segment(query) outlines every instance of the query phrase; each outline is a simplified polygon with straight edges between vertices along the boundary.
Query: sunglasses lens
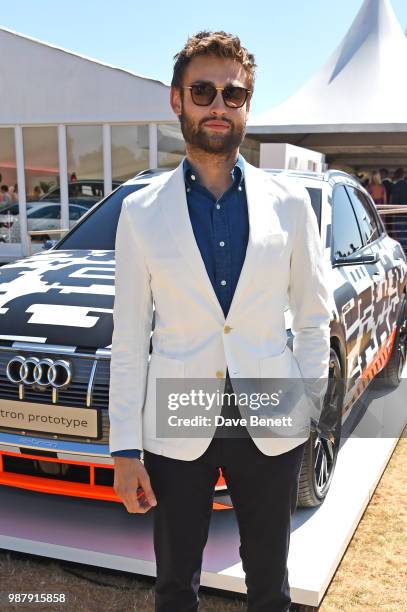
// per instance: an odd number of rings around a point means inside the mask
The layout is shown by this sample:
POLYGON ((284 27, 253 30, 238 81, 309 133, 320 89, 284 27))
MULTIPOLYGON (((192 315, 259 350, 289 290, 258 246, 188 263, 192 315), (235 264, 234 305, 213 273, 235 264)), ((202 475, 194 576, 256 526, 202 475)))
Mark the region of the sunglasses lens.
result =
POLYGON ((191 90, 192 98, 193 102, 197 105, 203 106, 207 106, 211 104, 216 96, 216 89, 212 84, 207 83, 205 84, 196 84, 192 85, 191 90))
POLYGON ((246 100, 248 94, 246 89, 242 87, 231 86, 225 88, 223 93, 223 97, 226 105, 233 108, 237 108, 243 106, 246 100))

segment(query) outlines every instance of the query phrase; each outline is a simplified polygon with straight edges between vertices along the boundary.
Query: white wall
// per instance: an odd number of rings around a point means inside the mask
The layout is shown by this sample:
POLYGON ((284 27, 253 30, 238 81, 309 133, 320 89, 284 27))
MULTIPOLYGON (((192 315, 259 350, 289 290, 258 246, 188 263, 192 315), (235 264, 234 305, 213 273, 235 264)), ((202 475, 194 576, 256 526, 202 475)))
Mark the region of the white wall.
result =
POLYGON ((260 148, 260 168, 291 169, 317 171, 324 171, 325 155, 319 152, 289 144, 283 143, 261 143, 260 148))

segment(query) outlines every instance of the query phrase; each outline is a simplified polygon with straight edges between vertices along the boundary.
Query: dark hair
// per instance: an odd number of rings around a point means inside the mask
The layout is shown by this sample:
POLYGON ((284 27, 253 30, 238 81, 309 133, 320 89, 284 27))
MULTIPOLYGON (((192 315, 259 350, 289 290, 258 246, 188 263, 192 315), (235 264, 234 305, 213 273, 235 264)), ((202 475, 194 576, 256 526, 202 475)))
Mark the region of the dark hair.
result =
POLYGON ((397 168, 396 172, 395 170, 394 179, 397 180, 398 180, 404 177, 404 173, 405 175, 403 168, 397 168))
POLYGON ((193 57, 205 55, 211 55, 223 58, 229 58, 238 61, 244 68, 248 76, 249 82, 249 88, 253 90, 256 65, 254 55, 249 53, 246 48, 242 46, 239 38, 223 31, 212 32, 210 31, 201 31, 190 37, 189 37, 183 49, 174 56, 175 61, 171 85, 175 87, 181 87, 185 70, 187 66, 193 57))
POLYGON ((9 189, 7 185, 3 184, 1 187, 1 191, 6 192, 8 192, 9 189))

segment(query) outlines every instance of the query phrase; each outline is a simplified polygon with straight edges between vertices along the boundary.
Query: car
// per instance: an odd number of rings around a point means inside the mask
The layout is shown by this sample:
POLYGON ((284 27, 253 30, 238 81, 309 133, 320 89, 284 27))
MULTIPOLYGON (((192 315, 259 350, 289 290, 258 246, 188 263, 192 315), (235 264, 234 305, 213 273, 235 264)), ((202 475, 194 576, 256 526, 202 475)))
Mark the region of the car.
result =
MULTIPOLYGON (((110 360, 112 339, 115 263, 114 254, 117 225, 123 200, 129 194, 165 177, 165 171, 145 171, 123 184, 84 214, 72 229, 50 249, 0 267, 0 453, 1 459, 0 484, 51 493, 120 502, 113 489, 113 462, 109 450, 109 426, 108 409, 110 360)), ((363 392, 372 381, 379 380, 390 388, 398 387, 406 360, 407 306, 406 300, 407 262, 400 244, 389 236, 370 196, 358 182, 346 173, 332 170, 321 173, 268 170, 272 176, 282 172, 306 188, 315 214, 333 287, 334 304, 330 326, 331 340, 329 378, 322 415, 330 430, 328 438, 313 428, 306 446, 300 478, 298 506, 319 506, 326 497, 333 477, 343 425, 363 392)), ((213 504, 213 509, 226 510, 233 506, 220 469, 213 504)), ((292 349, 291 315, 288 305, 285 311, 287 343, 292 349)), ((153 348, 154 312, 149 352, 153 348)))
MULTIPOLYGON (((16 227, 14 230, 11 229, 16 221, 16 216, 19 215, 19 206, 18 202, 14 203, 5 205, 7 206, 0 207, 0 242, 10 242, 13 240, 14 242, 19 241, 19 236, 16 231, 16 227)), ((27 212, 33 205, 31 202, 26 204, 27 212)))
MULTIPOLYGON (((37 230, 44 230, 44 234, 36 238, 41 240, 49 238, 46 230, 56 229, 60 229, 61 209, 60 204, 51 202, 44 203, 31 202, 27 204, 27 225, 28 231, 37 230)), ((11 241, 18 242, 20 234, 18 211, 14 213, 15 208, 10 208, 10 211, 3 211, 0 215, 0 227, 6 228, 11 233, 11 241)), ((78 204, 69 204, 69 226, 72 227, 89 208, 78 204)), ((14 203, 14 207, 19 206, 14 203)))
MULTIPOLYGON (((90 179, 79 179, 81 180, 71 181, 68 184, 68 193, 69 203, 82 205, 89 208, 102 199, 104 194, 104 182, 100 180, 90 179)), ((48 192, 39 199, 39 202, 53 202, 60 203, 61 199, 60 187, 56 186, 48 191, 48 192)), ((122 182, 114 180, 112 184, 113 189, 117 188, 122 182)))

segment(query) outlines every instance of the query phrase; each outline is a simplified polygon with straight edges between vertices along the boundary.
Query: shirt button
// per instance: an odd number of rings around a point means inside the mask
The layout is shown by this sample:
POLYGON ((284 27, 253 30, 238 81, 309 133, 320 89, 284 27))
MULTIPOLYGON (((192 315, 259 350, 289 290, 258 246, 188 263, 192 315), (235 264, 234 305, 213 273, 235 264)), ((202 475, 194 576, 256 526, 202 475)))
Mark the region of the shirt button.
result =
POLYGON ((226 280, 222 280, 221 283, 222 286, 225 286, 226 284, 226 280))
POLYGON ((191 188, 187 187, 186 191, 189 193, 191 190, 191 188))
POLYGON ((222 247, 226 244, 224 243, 226 242, 222 241, 218 243, 220 244, 219 245, 222 247))
POLYGON ((238 189, 240 191, 242 191, 242 186, 239 186, 238 189))
POLYGON ((225 376, 224 372, 220 370, 219 370, 217 371, 216 372, 216 378, 224 378, 225 376))
POLYGON ((194 174, 191 174, 191 178, 194 182, 196 179, 196 178, 194 174))
POLYGON ((230 332, 232 329, 233 328, 227 325, 225 325, 224 328, 224 333, 226 334, 230 333, 230 332))
POLYGON ((218 209, 220 209, 221 208, 219 204, 217 204, 216 207, 218 209))

